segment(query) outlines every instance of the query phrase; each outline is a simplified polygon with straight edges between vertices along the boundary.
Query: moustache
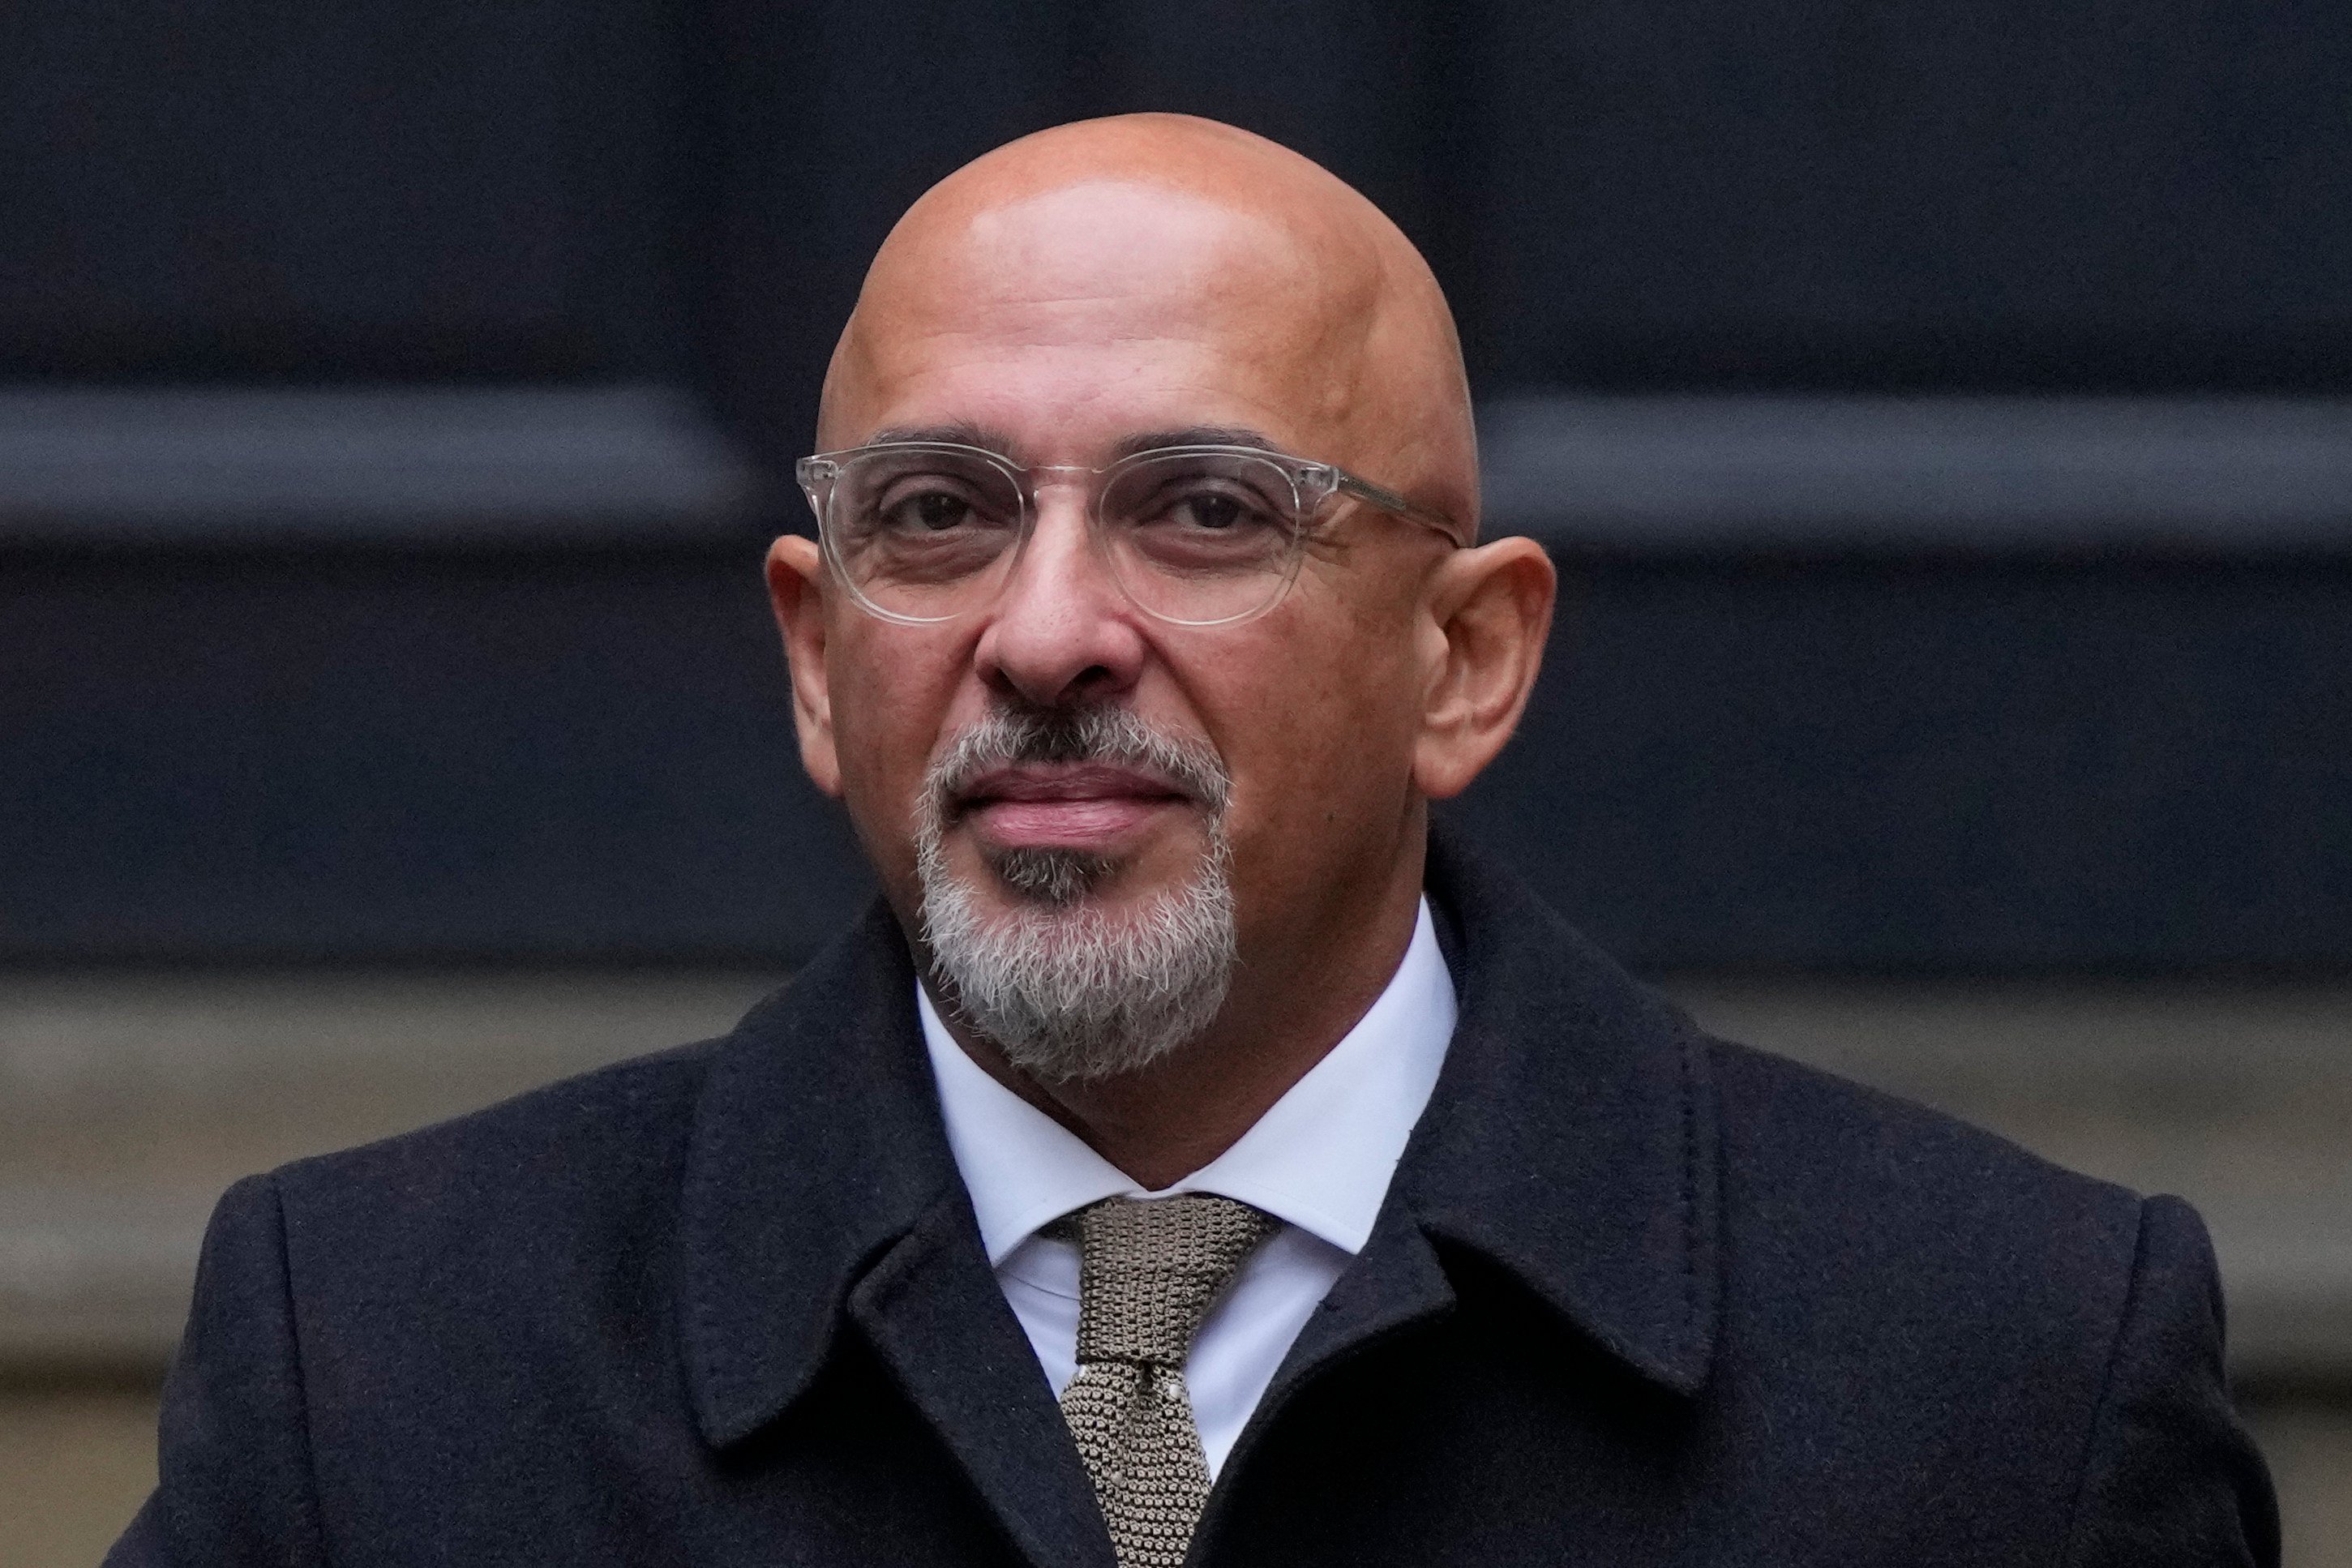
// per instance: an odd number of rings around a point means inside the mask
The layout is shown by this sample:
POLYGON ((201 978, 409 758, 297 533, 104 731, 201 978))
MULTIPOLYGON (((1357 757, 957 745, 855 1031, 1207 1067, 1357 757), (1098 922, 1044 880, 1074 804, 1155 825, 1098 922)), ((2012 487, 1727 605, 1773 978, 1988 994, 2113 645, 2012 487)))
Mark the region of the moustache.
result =
POLYGON ((1087 764, 1126 768, 1151 774, 1197 804, 1213 817, 1221 816, 1229 803, 1232 777, 1216 751, 1203 740, 1157 729, 1126 708, 1099 706, 1079 709, 999 709, 957 735, 928 769, 925 795, 933 811, 942 816, 986 772, 1013 764, 1087 764))

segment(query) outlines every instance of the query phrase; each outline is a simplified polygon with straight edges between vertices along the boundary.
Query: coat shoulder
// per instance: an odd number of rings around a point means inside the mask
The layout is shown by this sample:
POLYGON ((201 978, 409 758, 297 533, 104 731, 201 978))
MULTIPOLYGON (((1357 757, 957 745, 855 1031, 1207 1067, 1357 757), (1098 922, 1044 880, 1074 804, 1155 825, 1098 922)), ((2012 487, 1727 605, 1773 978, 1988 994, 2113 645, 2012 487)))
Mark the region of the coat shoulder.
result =
POLYGON ((1753 1047, 1706 1037, 1705 1048, 1724 1138, 1727 1177, 1760 1195, 1803 1187, 1833 1189, 1852 1204, 1879 1208, 1927 1205, 1947 1217, 1973 1216, 1985 1223, 2033 1227, 2057 1222, 2102 1224, 2137 1234, 2141 1198, 2120 1185, 2074 1172, 1958 1117, 1753 1047))
POLYGON ((673 1206, 698 1100, 723 1038, 698 1042, 634 1058, 550 1084, 476 1111, 369 1144, 294 1162, 271 1173, 284 1207, 290 1242, 323 1244, 337 1258, 415 1257, 436 1249, 488 1256, 500 1242, 521 1244, 551 1235, 627 1226, 633 1215, 673 1206))
POLYGON ((1785 1346, 1804 1346, 1828 1362, 1859 1354, 1941 1378, 1959 1369, 1984 1386, 2016 1384, 2017 1405, 2066 1384, 2076 1408, 2087 1412, 2116 1337, 2139 1260, 2147 1204, 2126 1188, 2070 1171, 1962 1120, 1749 1047, 1707 1041, 1718 1122, 1727 1309, 1751 1331, 1785 1346))

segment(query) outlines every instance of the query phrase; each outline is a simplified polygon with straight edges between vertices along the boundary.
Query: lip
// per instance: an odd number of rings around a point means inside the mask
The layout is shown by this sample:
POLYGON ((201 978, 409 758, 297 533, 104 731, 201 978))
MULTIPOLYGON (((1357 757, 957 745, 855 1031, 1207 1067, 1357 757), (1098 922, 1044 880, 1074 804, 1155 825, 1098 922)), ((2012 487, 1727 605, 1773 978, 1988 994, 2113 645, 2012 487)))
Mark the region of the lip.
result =
POLYGON ((1065 848, 1108 851, 1132 838, 1163 812, 1191 805, 1190 796, 1170 780, 1144 770, 1093 763, 1024 764, 989 770, 974 778, 955 798, 959 815, 995 845, 1004 848, 1065 848))

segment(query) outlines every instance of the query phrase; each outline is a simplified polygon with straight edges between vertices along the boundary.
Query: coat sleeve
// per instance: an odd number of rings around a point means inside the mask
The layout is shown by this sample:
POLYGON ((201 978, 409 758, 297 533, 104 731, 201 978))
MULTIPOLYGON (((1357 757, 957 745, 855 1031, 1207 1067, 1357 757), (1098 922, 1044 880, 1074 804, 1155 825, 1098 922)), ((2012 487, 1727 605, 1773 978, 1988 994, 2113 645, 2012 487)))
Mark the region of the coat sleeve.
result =
POLYGON ((2223 1318, 2219 1274, 2203 1225, 2192 1207, 2176 1197, 2156 1197, 2144 1204, 2135 1268, 2088 1448, 2066 1563, 2075 1568, 2277 1568, 2280 1548, 2275 1501, 2266 1467, 2232 1408, 2222 1367, 2223 1318))
POLYGON ((190 1318, 163 1394, 159 1426, 159 1485, 106 1559, 108 1568, 292 1568, 325 1562, 312 1479, 300 1363, 296 1341, 280 1198, 272 1178, 248 1178, 228 1190, 215 1209, 204 1243, 190 1318))

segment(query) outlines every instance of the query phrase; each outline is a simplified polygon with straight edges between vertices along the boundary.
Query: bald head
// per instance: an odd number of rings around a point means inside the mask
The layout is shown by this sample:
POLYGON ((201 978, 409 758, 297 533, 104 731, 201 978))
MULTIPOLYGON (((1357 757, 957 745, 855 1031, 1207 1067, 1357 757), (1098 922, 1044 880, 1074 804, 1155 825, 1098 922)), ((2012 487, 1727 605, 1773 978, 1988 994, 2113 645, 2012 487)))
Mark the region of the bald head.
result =
MULTIPOLYGON (((827 374, 820 419, 820 447, 856 445, 885 430, 933 427, 944 416, 967 426, 1010 429, 1018 421, 990 419, 988 405, 1052 410, 1058 428, 1115 436, 1204 426, 1254 430, 1301 456, 1341 464, 1475 528, 1476 451, 1457 340, 1445 300, 1420 254, 1383 213, 1326 170, 1267 140, 1211 121, 1152 113, 1080 122, 1023 138, 972 162, 931 189, 900 219, 876 258, 827 374)), ((1100 460, 1067 450, 1014 453, 1034 463, 1100 460)))
POLYGON ((1372 1005, 1417 928, 1429 799, 1458 795, 1499 750, 1526 705, 1548 629, 1555 579, 1540 547, 1521 537, 1464 546, 1476 521, 1476 458, 1465 383, 1450 313, 1427 266, 1392 223, 1327 171, 1259 137, 1201 120, 1150 114, 1068 125, 1008 144, 944 180, 910 208, 877 254, 826 378, 820 448, 893 447, 808 471, 822 538, 787 533, 771 547, 768 582, 789 655, 803 756, 813 780, 845 801, 912 948, 984 1067, 1044 1103, 1147 1186, 1160 1187, 1214 1157, 1372 1005), (1244 443, 1338 467, 1415 505, 1351 484, 1316 492, 1315 525, 1299 532, 1264 463, 1150 458, 1170 448, 1244 443), (1114 1049, 1098 1100, 1074 1056, 1024 1054, 1045 1026, 1114 1049), (995 468, 936 447, 976 445, 1033 471, 1016 512, 995 468), (890 606, 865 595, 861 580, 908 591, 890 606))

